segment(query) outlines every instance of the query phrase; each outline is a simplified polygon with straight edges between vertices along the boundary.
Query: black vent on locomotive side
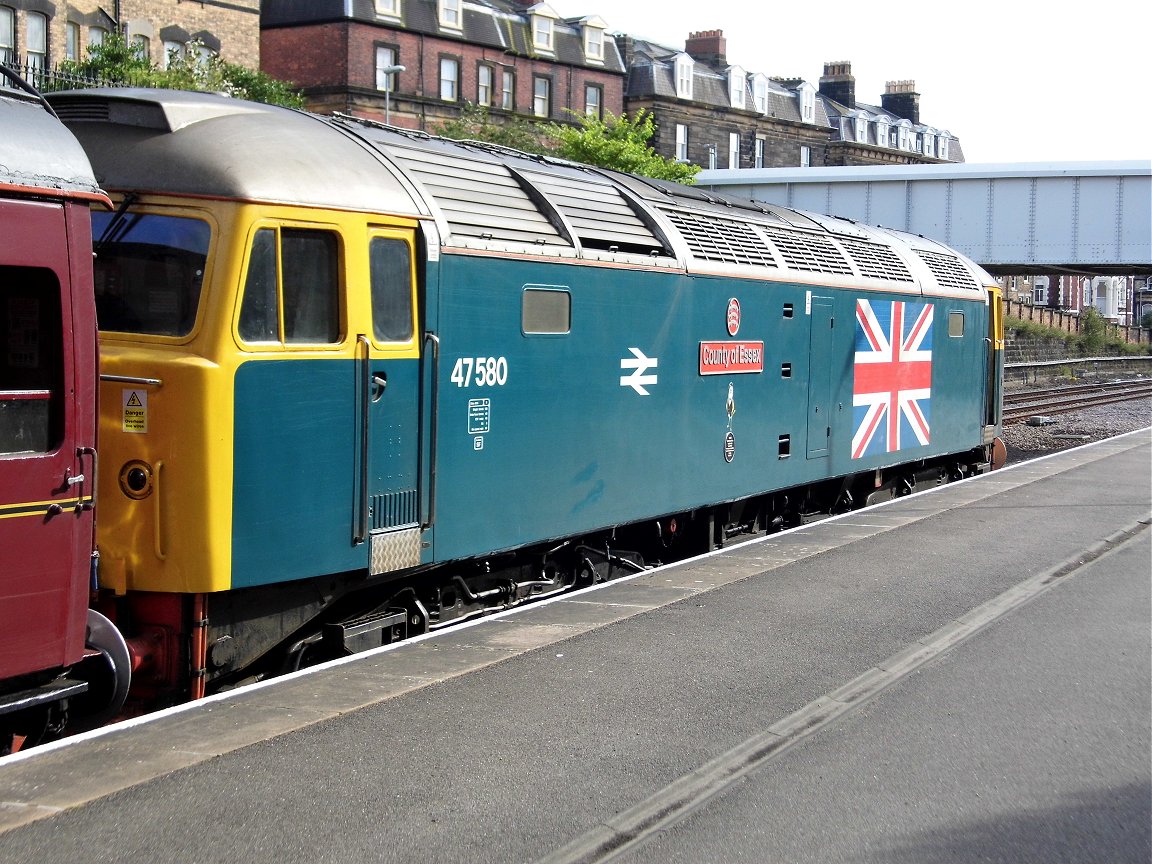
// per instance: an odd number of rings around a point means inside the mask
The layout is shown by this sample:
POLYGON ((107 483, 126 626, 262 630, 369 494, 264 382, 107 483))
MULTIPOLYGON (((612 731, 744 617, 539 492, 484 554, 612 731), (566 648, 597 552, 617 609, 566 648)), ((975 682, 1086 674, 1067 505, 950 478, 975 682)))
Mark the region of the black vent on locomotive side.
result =
POLYGON ((702 216, 672 209, 660 208, 664 214, 680 232, 695 257, 700 259, 735 264, 779 268, 777 262, 761 237, 749 223, 719 218, 712 215, 702 216))
POLYGON ((891 248, 880 244, 867 242, 841 236, 837 238, 856 265, 861 276, 893 281, 910 282, 915 281, 905 262, 899 258, 891 248))
POLYGON ((777 248, 789 268, 800 271, 833 274, 852 275, 852 267, 828 237, 797 231, 789 231, 766 226, 764 230, 769 239, 777 248))
POLYGON ((916 253, 927 265, 938 283, 942 286, 965 290, 977 290, 981 288, 971 273, 958 257, 928 250, 916 249, 916 253))

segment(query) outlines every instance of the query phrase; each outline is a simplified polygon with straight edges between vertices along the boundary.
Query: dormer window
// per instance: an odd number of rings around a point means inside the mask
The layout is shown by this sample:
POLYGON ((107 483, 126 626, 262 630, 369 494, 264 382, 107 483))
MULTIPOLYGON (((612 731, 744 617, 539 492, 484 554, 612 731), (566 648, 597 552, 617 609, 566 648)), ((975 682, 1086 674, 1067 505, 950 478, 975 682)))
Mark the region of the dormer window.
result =
POLYGON ((737 66, 731 66, 728 71, 728 77, 730 104, 734 108, 743 110, 746 106, 746 75, 743 69, 737 66))
POLYGON ((867 143, 868 139, 867 134, 867 129, 868 121, 866 116, 862 114, 858 114, 855 119, 855 139, 857 143, 867 143))
POLYGON ((938 140, 937 155, 939 159, 949 159, 949 154, 948 153, 950 136, 946 133, 941 133, 938 140))
POLYGON ((897 148, 904 151, 911 151, 914 148, 913 135, 910 122, 903 118, 898 125, 897 134, 897 148))
POLYGON ((801 121, 805 123, 815 123, 815 113, 816 91, 811 84, 804 82, 798 90, 798 96, 801 121))
POLYGON ((442 27, 457 30, 462 30, 461 0, 438 0, 439 22, 442 27))
POLYGON ((533 44, 538 49, 546 51, 553 51, 553 24, 552 20, 542 16, 533 16, 533 44))
POLYGON ((679 54, 675 60, 675 71, 676 97, 683 99, 693 99, 693 80, 694 62, 688 54, 679 54))
POLYGON ((605 50, 604 39, 607 23, 596 16, 592 16, 582 19, 584 52, 586 62, 603 63, 605 50))
POLYGON ((930 157, 934 156, 935 146, 935 136, 931 130, 924 130, 922 137, 922 155, 930 157))
POLYGON ((753 80, 753 88, 754 106, 756 111, 761 114, 768 114, 768 94, 769 90, 767 77, 762 74, 757 74, 753 80))
POLYGON ((550 7, 543 3, 539 3, 531 9, 529 13, 533 47, 538 51, 550 53, 554 52, 554 23, 559 17, 550 7))
POLYGON ((400 6, 401 0, 375 0, 375 11, 377 16, 392 18, 399 18, 401 11, 400 6))
POLYGON ((883 147, 890 147, 889 126, 888 118, 884 116, 877 116, 876 123, 877 145, 883 147))

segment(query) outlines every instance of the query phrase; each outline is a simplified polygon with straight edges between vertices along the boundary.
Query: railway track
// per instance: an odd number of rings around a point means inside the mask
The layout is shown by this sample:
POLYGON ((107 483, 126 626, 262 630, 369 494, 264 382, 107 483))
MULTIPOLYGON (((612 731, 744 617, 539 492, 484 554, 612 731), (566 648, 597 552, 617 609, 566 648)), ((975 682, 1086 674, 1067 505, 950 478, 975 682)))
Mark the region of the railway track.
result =
POLYGON ((1094 406, 1110 404, 1152 396, 1152 381, 1140 379, 1122 381, 1008 392, 1004 394, 1003 422, 1007 424, 1023 422, 1032 417, 1071 412, 1094 406))

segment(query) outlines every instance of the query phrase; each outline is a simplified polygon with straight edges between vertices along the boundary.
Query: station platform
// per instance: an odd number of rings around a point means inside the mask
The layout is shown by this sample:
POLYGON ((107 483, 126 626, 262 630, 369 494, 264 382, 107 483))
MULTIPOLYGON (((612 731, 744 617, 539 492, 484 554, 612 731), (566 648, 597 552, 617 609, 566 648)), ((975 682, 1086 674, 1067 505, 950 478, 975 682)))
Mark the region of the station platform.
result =
POLYGON ((1152 850, 1152 433, 1146 429, 768 537, 266 683, 0 759, 0 862, 168 862, 586 862, 1148 861, 1152 850))

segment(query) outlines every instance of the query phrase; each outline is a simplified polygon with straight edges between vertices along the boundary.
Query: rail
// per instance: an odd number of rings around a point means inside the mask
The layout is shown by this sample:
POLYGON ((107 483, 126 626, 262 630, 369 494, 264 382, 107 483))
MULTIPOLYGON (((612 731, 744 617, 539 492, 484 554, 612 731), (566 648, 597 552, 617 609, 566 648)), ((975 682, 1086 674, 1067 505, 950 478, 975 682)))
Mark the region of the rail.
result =
POLYGON ((1004 424, 1023 422, 1033 417, 1070 412, 1090 407, 1152 397, 1152 381, 1142 380, 1124 381, 1039 389, 1005 393, 1003 419, 1004 424))

